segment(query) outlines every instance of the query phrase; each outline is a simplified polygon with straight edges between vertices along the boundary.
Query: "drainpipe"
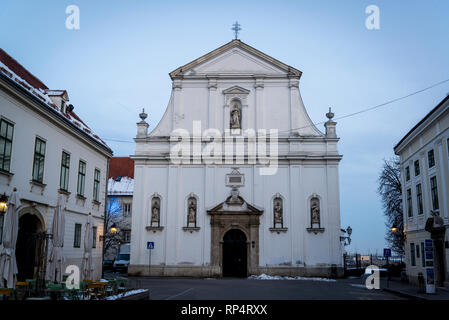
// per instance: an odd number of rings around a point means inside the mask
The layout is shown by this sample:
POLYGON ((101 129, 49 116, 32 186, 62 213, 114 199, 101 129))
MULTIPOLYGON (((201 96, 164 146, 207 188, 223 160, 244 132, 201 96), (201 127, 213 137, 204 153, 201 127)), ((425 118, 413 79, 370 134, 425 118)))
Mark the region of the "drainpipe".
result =
POLYGON ((105 203, 104 209, 103 230, 102 253, 101 256, 101 277, 103 280, 104 276, 104 257, 105 239, 105 235, 107 230, 106 222, 106 218, 108 202, 108 195, 109 165, 110 159, 108 156, 107 161, 107 168, 105 178, 106 178, 106 182, 105 187, 106 185, 105 195, 105 199, 104 203, 105 203))

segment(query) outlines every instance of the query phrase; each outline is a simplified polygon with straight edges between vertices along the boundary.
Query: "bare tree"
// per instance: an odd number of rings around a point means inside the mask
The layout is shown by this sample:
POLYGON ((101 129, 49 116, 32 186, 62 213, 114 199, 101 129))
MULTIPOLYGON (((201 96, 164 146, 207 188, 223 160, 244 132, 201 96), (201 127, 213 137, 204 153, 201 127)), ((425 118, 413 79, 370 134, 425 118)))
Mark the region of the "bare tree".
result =
POLYGON ((403 227, 403 215, 402 192, 400 166, 400 161, 399 157, 394 157, 388 160, 384 159, 383 167, 378 180, 379 184, 378 188, 378 192, 381 197, 386 220, 385 224, 387 228, 387 231, 385 239, 390 245, 393 251, 399 254, 404 254, 404 247, 405 237, 403 227), (394 232, 392 229, 393 226, 397 228, 394 232))
POLYGON ((120 202, 117 198, 110 197, 107 203, 107 207, 105 221, 105 225, 106 229, 104 235, 104 239, 103 256, 105 256, 108 251, 118 247, 122 240, 123 235, 119 230, 125 230, 130 229, 129 221, 127 222, 122 213, 120 202), (114 223, 120 232, 111 232, 111 227, 114 223))

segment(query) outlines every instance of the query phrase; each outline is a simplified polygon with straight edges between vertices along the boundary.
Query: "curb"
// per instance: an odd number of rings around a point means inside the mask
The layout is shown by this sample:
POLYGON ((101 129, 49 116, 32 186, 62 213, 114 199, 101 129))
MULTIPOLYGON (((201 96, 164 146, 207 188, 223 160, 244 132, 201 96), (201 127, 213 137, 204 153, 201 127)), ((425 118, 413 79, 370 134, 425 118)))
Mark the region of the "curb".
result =
POLYGON ((423 297, 416 295, 404 292, 405 291, 401 291, 388 288, 383 288, 382 290, 386 292, 392 293, 400 296, 415 300, 425 301, 430 300, 423 297))

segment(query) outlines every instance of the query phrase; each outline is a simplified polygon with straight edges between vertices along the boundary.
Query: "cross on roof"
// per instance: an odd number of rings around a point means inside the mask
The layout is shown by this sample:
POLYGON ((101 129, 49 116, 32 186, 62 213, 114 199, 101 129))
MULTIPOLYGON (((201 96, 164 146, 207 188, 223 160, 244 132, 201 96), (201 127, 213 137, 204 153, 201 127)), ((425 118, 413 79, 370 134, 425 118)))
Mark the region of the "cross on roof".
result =
POLYGON ((233 28, 230 30, 233 30, 235 35, 235 39, 239 38, 238 37, 238 34, 241 29, 240 26, 241 26, 237 21, 233 24, 233 28))

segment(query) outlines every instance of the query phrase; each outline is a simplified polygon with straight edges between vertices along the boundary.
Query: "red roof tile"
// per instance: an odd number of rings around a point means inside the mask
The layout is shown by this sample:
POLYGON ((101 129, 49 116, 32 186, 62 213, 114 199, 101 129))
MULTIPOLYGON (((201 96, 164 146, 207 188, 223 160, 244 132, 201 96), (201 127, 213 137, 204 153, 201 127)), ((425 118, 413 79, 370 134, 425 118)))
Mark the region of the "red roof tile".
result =
POLYGON ((123 177, 127 177, 134 178, 134 160, 133 160, 129 157, 112 157, 111 159, 110 157, 109 170, 109 177, 107 178, 111 178, 115 179, 118 176, 123 177))
POLYGON ((0 48, 0 61, 6 65, 15 73, 29 84, 33 86, 34 88, 39 89, 48 90, 48 87, 40 80, 32 74, 13 58, 7 54, 4 50, 0 48))

